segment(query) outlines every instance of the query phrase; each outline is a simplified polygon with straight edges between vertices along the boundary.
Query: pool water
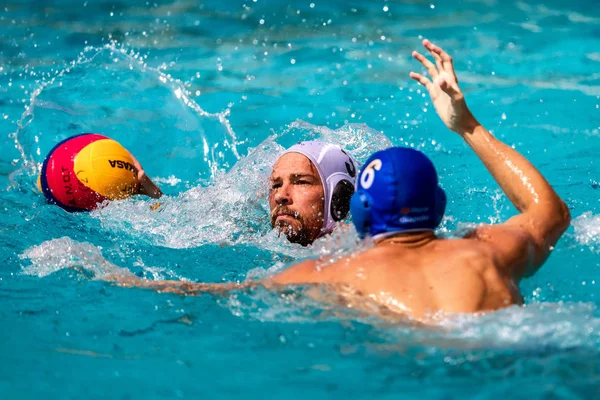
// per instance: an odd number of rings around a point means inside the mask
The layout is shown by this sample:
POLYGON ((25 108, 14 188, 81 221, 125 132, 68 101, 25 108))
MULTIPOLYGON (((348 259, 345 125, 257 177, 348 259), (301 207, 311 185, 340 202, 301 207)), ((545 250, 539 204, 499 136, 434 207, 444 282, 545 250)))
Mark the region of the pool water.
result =
POLYGON ((476 398, 571 399, 600 397, 600 164, 596 160, 600 147, 600 10, 594 1, 336 1, 165 1, 6 0, 0 7, 0 220, 0 398, 155 399, 178 398, 295 398, 435 399, 476 398), (362 162, 373 151, 393 144, 419 147, 433 159, 450 202, 439 234, 453 235, 474 224, 503 221, 516 212, 470 149, 440 123, 425 92, 407 77, 410 70, 422 70, 409 55, 425 36, 452 53, 461 85, 473 113, 498 137, 524 154, 542 171, 570 207, 574 221, 543 268, 520 286, 527 304, 479 317, 463 315, 448 317, 438 329, 390 322, 311 300, 301 288, 273 294, 260 289, 231 295, 188 297, 115 287, 94 278, 125 269, 150 279, 241 280, 268 275, 299 259, 319 255, 336 256, 356 246, 356 234, 350 226, 306 249, 286 242, 268 228, 268 207, 265 196, 269 168, 283 148, 303 139, 318 138, 345 145, 362 162), (114 203, 89 214, 69 214, 45 203, 34 183, 45 154, 60 140, 81 132, 99 132, 117 140, 134 153, 166 195, 157 211, 149 210, 155 200, 139 198, 114 203))

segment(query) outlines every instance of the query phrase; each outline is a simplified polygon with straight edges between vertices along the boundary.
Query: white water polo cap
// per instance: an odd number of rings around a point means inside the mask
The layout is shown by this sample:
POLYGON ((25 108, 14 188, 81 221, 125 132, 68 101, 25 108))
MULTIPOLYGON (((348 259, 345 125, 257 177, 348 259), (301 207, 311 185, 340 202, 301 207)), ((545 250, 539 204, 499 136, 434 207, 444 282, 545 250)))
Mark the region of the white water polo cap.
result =
POLYGON ((343 220, 348 214, 350 207, 350 200, 355 191, 357 170, 356 163, 352 157, 339 146, 319 141, 305 141, 297 144, 286 150, 284 154, 291 153, 299 153, 307 157, 317 169, 324 189, 324 222, 321 235, 332 232, 335 226, 336 222, 343 220))

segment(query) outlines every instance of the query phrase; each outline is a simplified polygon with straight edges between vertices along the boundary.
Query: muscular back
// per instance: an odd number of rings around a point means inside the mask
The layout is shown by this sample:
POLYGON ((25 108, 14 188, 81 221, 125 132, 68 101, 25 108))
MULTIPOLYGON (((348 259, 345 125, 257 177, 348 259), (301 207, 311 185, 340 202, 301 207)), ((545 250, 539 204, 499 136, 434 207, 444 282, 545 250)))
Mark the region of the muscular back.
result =
POLYGON ((332 264, 320 266, 318 261, 309 261, 293 267, 274 278, 274 282, 282 284, 305 283, 331 284, 351 289, 354 303, 360 297, 386 307, 390 311, 422 319, 439 312, 456 313, 472 313, 496 310, 514 304, 521 304, 521 297, 513 278, 503 272, 502 260, 497 260, 496 252, 492 245, 477 239, 435 240, 413 248, 395 244, 392 239, 354 257, 343 259, 332 264))

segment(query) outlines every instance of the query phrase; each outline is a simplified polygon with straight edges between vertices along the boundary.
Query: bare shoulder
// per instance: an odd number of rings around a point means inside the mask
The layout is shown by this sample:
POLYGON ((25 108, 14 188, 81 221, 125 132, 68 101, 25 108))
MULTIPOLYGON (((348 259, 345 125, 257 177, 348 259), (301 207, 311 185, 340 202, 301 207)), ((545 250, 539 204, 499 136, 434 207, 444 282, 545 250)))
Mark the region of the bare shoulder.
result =
POLYGON ((317 260, 307 260, 291 266, 285 270, 271 277, 270 281, 276 284, 292 284, 317 283, 315 279, 319 279, 319 274, 317 274, 317 260))
POLYGON ((531 235, 524 229, 519 226, 506 224, 490 225, 485 224, 477 227, 468 238, 471 238, 480 241, 496 244, 501 244, 504 242, 510 242, 521 243, 531 239, 531 235))
POLYGON ((472 239, 477 242, 493 251, 496 255, 506 257, 511 260, 528 252, 531 246, 535 244, 534 238, 529 234, 527 230, 523 229, 518 226, 502 224, 500 225, 483 225, 477 228, 472 239))
POLYGON ((483 241, 479 240, 475 237, 469 237, 467 238, 443 240, 439 241, 436 253, 441 256, 451 264, 456 265, 470 266, 479 268, 492 263, 494 255, 493 248, 483 241))
POLYGON ((480 225, 470 236, 464 239, 477 245, 473 246, 488 252, 494 263, 499 269, 510 274, 514 278, 519 279, 525 275, 529 266, 534 263, 536 242, 528 231, 516 225, 502 224, 498 225, 480 225))
POLYGON ((364 265, 378 258, 371 256, 375 248, 368 251, 348 257, 343 257, 333 262, 329 262, 323 259, 309 260, 298 263, 275 275, 269 280, 276 284, 307 284, 334 283, 344 281, 348 274, 352 275, 355 267, 358 265, 364 265))

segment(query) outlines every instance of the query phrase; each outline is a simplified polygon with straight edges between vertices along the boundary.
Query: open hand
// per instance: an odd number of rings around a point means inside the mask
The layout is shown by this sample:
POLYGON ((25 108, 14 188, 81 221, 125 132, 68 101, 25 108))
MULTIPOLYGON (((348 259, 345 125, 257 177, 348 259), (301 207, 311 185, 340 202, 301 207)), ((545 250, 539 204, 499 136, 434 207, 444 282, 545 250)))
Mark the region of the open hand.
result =
POLYGON ((464 97, 458 85, 458 80, 455 73, 452 59, 444 50, 425 39, 422 43, 432 56, 437 64, 435 65, 424 56, 416 51, 413 51, 412 56, 420 62, 426 69, 429 75, 433 81, 422 75, 415 72, 410 72, 410 77, 418 82, 425 87, 428 91, 437 113, 445 124, 449 129, 460 134, 463 134, 477 126, 477 122, 467 107, 464 97))

